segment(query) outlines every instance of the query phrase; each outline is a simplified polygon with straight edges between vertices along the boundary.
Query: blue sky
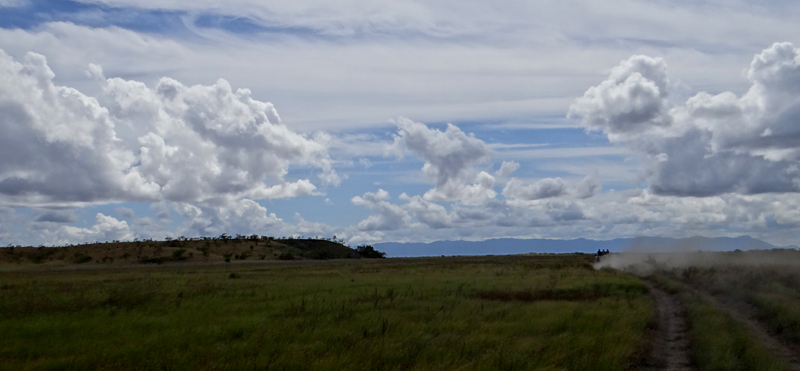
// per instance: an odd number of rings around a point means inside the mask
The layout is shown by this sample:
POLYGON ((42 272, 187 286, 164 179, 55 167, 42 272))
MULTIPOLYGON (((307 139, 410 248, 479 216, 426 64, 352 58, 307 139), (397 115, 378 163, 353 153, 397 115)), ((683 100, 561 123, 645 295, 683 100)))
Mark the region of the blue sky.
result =
POLYGON ((475 1, 231 1, 123 0, 47 1, 0 0, 0 213, 0 244, 56 245, 105 240, 229 234, 340 236, 351 244, 457 239, 480 240, 499 237, 608 239, 641 236, 753 236, 778 245, 797 244, 800 153, 795 138, 800 137, 800 67, 797 7, 793 2, 707 1, 512 1, 491 4, 475 1))

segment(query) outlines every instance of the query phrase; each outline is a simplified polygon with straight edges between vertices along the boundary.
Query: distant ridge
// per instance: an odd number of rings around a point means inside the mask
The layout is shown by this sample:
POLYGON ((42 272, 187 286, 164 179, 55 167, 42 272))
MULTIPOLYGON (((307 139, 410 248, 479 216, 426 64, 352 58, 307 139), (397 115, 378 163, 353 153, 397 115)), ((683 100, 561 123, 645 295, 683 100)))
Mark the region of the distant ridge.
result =
POLYGON ((570 240, 536 239, 515 239, 511 238, 493 239, 481 241, 437 241, 429 243, 382 243, 374 244, 374 248, 387 253, 387 257, 402 257, 456 255, 502 255, 532 253, 570 253, 574 252, 593 253, 599 249, 617 252, 640 250, 645 251, 717 251, 752 250, 782 248, 797 248, 797 246, 776 246, 749 236, 741 236, 736 238, 724 237, 711 238, 703 237, 694 237, 679 239, 660 237, 649 237, 627 238, 608 240, 591 240, 582 238, 570 240))

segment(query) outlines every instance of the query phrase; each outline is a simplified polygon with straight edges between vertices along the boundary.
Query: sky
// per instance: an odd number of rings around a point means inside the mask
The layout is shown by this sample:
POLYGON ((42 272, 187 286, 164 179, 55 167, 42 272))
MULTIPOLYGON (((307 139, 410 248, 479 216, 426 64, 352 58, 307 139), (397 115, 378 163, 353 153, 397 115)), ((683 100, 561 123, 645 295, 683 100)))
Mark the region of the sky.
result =
POLYGON ((793 1, 708 0, 398 1, 391 0, 287 1, 228 0, 0 0, 0 245, 60 245, 86 242, 191 236, 252 235, 340 238, 350 245, 501 238, 608 239, 647 236, 676 237, 732 237, 747 235, 778 245, 798 244, 800 223, 800 4, 793 1))

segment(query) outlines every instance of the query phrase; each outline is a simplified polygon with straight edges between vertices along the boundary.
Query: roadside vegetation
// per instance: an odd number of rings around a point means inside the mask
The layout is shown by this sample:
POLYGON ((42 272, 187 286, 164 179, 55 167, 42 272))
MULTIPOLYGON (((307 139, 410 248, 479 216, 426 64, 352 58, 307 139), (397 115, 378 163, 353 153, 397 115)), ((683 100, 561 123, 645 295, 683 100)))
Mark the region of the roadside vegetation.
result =
POLYGON ((636 276, 612 270, 593 270, 590 264, 594 256, 581 254, 400 259, 279 261, 255 264, 94 266, 78 265, 46 270, 37 264, 0 273, 0 370, 162 369, 179 370, 243 369, 314 370, 622 370, 637 366, 647 349, 647 333, 655 313, 646 285, 636 276))
POLYGON ((742 302, 754 308, 758 319, 767 325, 773 332, 792 344, 800 346, 800 252, 792 250, 777 250, 768 252, 762 252, 760 257, 768 257, 771 263, 765 264, 752 253, 728 253, 742 256, 742 263, 710 267, 695 267, 678 272, 680 279, 689 284, 716 295, 742 302))
POLYGON ((769 349, 748 331, 745 326, 717 305, 706 300, 680 282, 662 275, 657 275, 651 278, 664 289, 674 295, 678 295, 686 308, 687 319, 689 326, 690 354, 699 370, 719 371, 726 370, 734 371, 739 370, 749 370, 778 371, 789 370, 789 365, 772 354, 769 349))

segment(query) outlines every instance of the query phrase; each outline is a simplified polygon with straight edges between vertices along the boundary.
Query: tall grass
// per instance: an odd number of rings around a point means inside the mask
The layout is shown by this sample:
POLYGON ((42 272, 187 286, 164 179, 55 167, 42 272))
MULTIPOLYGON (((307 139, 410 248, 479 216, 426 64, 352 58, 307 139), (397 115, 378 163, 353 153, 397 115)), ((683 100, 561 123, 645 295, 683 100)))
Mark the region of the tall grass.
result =
POLYGON ((686 307, 692 358, 700 370, 717 371, 729 370, 734 371, 756 370, 770 371, 789 370, 788 366, 771 354, 769 350, 754 337, 744 326, 718 307, 696 296, 678 281, 662 276, 655 276, 655 281, 668 291, 679 296, 686 307))
POLYGON ((644 334, 654 312, 645 286, 635 277, 611 271, 593 271, 583 256, 517 256, 509 257, 442 258, 371 261, 288 262, 265 264, 233 264, 201 268, 173 267, 121 270, 2 272, 0 280, 0 370, 162 369, 179 370, 243 369, 330 370, 475 370, 572 369, 619 370, 633 366, 643 352, 644 334))
POLYGON ((708 269, 696 268, 682 272, 681 276, 683 280, 695 286, 720 295, 732 297, 749 303, 757 310, 759 319, 768 325, 772 331, 780 335, 785 339, 800 346, 800 272, 797 268, 796 261, 797 256, 792 256, 785 265, 730 265, 708 269))
POLYGON ((692 355, 700 370, 720 371, 755 370, 761 371, 780 370, 788 370, 789 368, 774 356, 738 322, 712 304, 700 300, 696 298, 689 298, 686 303, 690 321, 690 333, 692 344, 692 355))

